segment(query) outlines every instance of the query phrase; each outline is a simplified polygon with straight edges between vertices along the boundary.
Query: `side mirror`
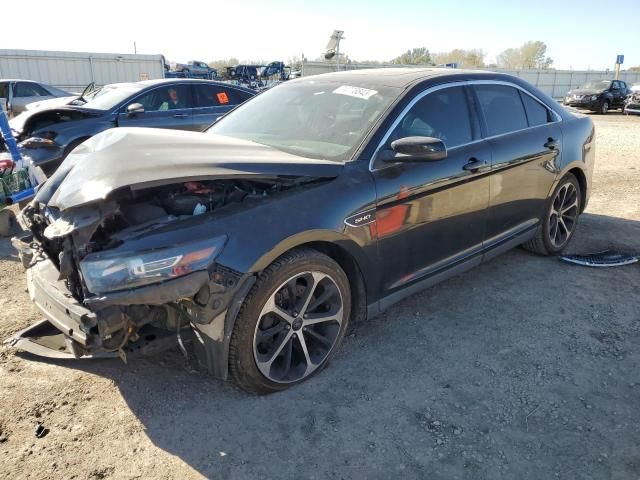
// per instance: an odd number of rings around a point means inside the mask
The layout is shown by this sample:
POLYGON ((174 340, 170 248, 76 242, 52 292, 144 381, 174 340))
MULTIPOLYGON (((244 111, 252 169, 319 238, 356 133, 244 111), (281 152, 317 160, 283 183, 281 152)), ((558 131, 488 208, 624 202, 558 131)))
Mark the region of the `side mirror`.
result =
POLYGON ((391 148, 395 154, 390 158, 384 158, 383 161, 396 162, 431 161, 444 160, 447 156, 447 151, 444 142, 437 138, 416 136, 414 137, 407 137, 396 140, 391 143, 391 148))
POLYGON ((127 116, 134 116, 138 114, 144 113, 144 108, 142 104, 138 103, 134 103, 129 105, 126 107, 127 116))

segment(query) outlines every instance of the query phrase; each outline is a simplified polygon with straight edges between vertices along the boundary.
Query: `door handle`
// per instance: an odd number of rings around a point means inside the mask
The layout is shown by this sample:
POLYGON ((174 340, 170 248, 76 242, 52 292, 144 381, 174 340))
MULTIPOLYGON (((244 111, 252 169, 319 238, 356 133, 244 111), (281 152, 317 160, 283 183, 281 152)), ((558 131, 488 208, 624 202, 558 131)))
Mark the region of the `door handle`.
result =
POLYGON ((547 142, 544 145, 544 147, 552 150, 557 149, 559 146, 559 141, 550 137, 549 137, 547 142))
POLYGON ((173 115, 174 118, 184 118, 188 117, 188 114, 180 113, 178 113, 173 115))
POLYGON ((486 161, 482 161, 475 158, 471 158, 468 163, 463 166, 463 170, 470 171, 475 173, 476 172, 480 169, 487 166, 487 162, 486 161))

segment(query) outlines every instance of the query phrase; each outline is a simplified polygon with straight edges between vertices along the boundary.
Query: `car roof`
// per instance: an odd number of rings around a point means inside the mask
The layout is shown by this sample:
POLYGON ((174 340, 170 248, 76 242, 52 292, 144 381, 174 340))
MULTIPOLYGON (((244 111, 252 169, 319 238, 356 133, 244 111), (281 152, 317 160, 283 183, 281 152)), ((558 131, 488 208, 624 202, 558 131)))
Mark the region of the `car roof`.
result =
POLYGON ((159 79, 147 80, 131 83, 137 85, 142 85, 144 88, 163 84, 180 83, 195 83, 215 85, 223 86, 228 87, 232 87, 241 90, 255 93, 255 91, 244 87, 223 82, 211 80, 192 78, 172 78, 168 79, 159 79))
POLYGON ((377 85, 404 88, 418 81, 441 76, 463 76, 471 74, 486 76, 492 79, 497 73, 481 70, 476 70, 441 68, 436 67, 430 68, 396 67, 385 68, 352 70, 315 75, 311 77, 303 77, 294 81, 314 79, 345 83, 352 82, 356 83, 361 82, 365 82, 370 85, 377 85))
POLYGON ((0 82, 25 82, 34 83, 42 85, 49 85, 49 84, 42 82, 27 79, 9 78, 0 78, 0 82))

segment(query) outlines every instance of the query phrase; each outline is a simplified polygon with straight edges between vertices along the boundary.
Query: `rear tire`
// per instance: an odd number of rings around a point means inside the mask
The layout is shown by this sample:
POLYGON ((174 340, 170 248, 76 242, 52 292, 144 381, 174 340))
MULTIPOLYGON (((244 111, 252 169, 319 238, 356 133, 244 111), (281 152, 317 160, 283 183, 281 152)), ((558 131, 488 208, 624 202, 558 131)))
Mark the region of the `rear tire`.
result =
POLYGON ((579 182, 574 175, 569 173, 562 178, 548 201, 545 210, 545 215, 535 237, 523 244, 524 248, 539 255, 557 255, 568 245, 574 234, 582 205, 582 196, 579 182))
POLYGON ((281 391, 308 379, 324 368, 339 347, 349 322, 351 301, 350 285, 344 272, 333 259, 313 249, 301 248, 286 253, 262 272, 243 303, 234 326, 230 342, 229 359, 230 376, 239 387, 249 393, 265 394, 281 391))

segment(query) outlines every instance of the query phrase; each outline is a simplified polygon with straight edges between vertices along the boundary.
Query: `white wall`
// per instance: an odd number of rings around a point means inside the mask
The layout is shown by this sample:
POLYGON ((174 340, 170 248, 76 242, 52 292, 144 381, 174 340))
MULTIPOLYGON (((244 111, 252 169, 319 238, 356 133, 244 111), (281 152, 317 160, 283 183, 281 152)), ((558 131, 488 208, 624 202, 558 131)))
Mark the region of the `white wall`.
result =
MULTIPOLYGON (((590 80, 609 79, 613 78, 614 72, 608 71, 538 70, 510 70, 496 69, 492 71, 518 76, 535 85, 546 93, 555 98, 561 98, 571 89, 579 86, 590 80)), ((326 73, 336 71, 335 63, 323 62, 305 62, 303 70, 304 76, 326 73)), ((411 67, 417 68, 421 66, 409 65, 390 65, 349 64, 340 66, 340 70, 399 67, 411 67)), ((640 73, 621 72, 619 79, 630 84, 640 82, 640 73)))
POLYGON ((164 78, 163 56, 158 55, 106 54, 82 52, 69 52, 30 50, 0 50, 0 79, 14 78, 34 80, 59 87, 67 90, 78 91, 91 82, 101 85, 120 82, 137 81, 144 79, 164 78))

